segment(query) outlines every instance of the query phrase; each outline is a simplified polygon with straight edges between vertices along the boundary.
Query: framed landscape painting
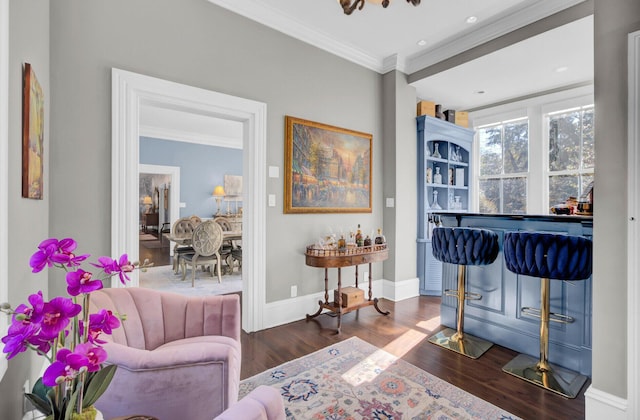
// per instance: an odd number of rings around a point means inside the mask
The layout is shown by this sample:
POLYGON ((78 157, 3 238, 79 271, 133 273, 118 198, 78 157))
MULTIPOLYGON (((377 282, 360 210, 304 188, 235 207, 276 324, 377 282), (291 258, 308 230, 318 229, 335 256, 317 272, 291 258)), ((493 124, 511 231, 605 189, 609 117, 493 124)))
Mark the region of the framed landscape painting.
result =
POLYGON ((371 213, 372 135, 364 133, 301 119, 285 115, 285 192, 284 213, 371 213))
POLYGON ((24 69, 23 102, 23 142, 22 165, 22 197, 26 198, 39 199, 43 199, 43 161, 44 117, 44 96, 43 91, 30 64, 25 62, 24 69))

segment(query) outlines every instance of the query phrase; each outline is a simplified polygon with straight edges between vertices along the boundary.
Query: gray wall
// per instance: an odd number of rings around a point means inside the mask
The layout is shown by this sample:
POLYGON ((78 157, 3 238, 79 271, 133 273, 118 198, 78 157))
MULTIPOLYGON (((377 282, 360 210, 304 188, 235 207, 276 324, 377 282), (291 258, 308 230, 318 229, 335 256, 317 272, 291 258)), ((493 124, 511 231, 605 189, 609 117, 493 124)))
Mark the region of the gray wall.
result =
MULTIPOLYGON (((9 226, 8 233, 9 251, 8 259, 11 263, 8 268, 9 282, 8 299, 14 306, 27 301, 27 296, 40 290, 46 295, 48 288, 48 277, 45 271, 32 275, 29 266, 29 258, 36 250, 39 243, 49 236, 49 208, 52 198, 50 171, 51 139, 50 132, 51 86, 49 76, 49 0, 23 0, 10 2, 9 111, 9 145, 8 149, 9 175, 9 226), (43 200, 21 199, 22 119, 22 84, 23 65, 26 61, 32 65, 45 96, 44 139, 44 181, 43 200)), ((27 378, 33 384, 45 359, 30 352, 20 354, 9 362, 7 371, 0 384, 0 417, 10 419, 20 419, 22 415, 22 385, 27 378)))
POLYGON ((627 372, 627 320, 626 219, 622 216, 627 206, 627 150, 628 145, 627 114, 628 87, 627 82, 627 34, 640 29, 640 3, 636 0, 619 0, 612 8, 612 2, 605 0, 595 0, 594 11, 594 23, 595 75, 594 86, 595 106, 596 164, 594 193, 596 205, 594 216, 593 332, 593 386, 598 389, 622 397, 627 397, 627 374, 638 375, 638 372, 627 372))
MULTIPOLYGON (((282 215, 283 178, 267 180, 267 193, 277 195, 277 207, 267 209, 267 253, 266 258, 267 302, 289 298, 290 285, 297 285, 299 295, 320 291, 323 287, 322 270, 305 267, 302 253, 304 246, 314 241, 331 227, 362 225, 366 232, 381 226, 381 166, 380 75, 222 9, 204 0, 81 1, 62 0, 51 3, 51 54, 53 102, 53 120, 52 135, 57 146, 51 157, 58 163, 52 187, 58 200, 52 208, 51 227, 53 235, 67 231, 80 232, 82 241, 90 246, 89 253, 104 254, 110 251, 110 206, 108 200, 110 188, 111 112, 111 68, 116 67, 177 82, 260 101, 267 104, 267 164, 282 167, 284 151, 284 116, 289 115, 373 134, 373 196, 374 210, 372 214, 282 215), (74 191, 85 189, 86 184, 92 186, 84 199, 105 204, 93 207, 91 212, 79 212, 72 221, 68 213, 75 208, 74 191)), ((373 278, 379 278, 382 268, 376 267, 373 278)))

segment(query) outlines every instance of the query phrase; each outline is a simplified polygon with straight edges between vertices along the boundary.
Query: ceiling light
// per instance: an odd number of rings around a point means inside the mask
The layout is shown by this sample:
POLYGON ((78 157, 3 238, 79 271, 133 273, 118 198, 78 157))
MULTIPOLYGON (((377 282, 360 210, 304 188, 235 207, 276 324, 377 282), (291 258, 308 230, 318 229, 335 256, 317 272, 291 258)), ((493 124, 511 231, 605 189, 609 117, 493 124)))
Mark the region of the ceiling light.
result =
POLYGON ((417 42, 418 47, 419 46, 425 46, 427 43, 427 41, 423 39, 422 39, 417 42))
POLYGON ((559 73, 564 72, 568 70, 568 67, 564 66, 562 66, 557 68, 556 67, 555 72, 559 73))
MULTIPOLYGON (((364 6, 365 0, 338 0, 338 1, 342 7, 345 14, 349 15, 356 9, 361 10, 364 6)), ((385 9, 390 4, 390 0, 366 0, 371 3, 377 4, 381 4, 385 9)), ((416 6, 420 4, 421 0, 406 0, 407 2, 412 4, 416 6)))
POLYGON ((476 16, 470 16, 466 18, 466 23, 471 24, 476 23, 478 19, 476 16))
POLYGON ((485 93, 485 91, 483 90, 479 90, 474 92, 476 94, 480 94, 480 95, 485 93))

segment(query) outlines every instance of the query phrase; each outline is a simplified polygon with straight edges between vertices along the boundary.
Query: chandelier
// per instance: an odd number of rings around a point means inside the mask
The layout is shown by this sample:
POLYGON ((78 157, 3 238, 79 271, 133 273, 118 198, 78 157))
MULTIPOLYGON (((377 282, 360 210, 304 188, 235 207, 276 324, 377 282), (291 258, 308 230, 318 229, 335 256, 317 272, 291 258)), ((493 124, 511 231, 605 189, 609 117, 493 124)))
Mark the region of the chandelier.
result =
MULTIPOLYGON (((339 2, 343 9, 345 14, 349 15, 356 9, 361 10, 364 6, 365 0, 339 0, 339 2)), ((390 4, 390 0, 366 0, 371 3, 380 4, 385 8, 390 4)), ((406 0, 407 2, 412 4, 416 6, 420 4, 421 0, 406 0)))

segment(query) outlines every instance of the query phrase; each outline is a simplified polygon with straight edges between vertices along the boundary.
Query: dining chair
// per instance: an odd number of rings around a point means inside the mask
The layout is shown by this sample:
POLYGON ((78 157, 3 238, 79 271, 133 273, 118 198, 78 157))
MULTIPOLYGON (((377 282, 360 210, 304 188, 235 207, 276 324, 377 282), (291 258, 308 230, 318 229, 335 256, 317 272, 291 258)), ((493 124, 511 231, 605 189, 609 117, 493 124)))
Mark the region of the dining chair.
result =
POLYGON ((189 217, 184 217, 175 221, 170 231, 171 240, 175 242, 173 253, 173 269, 175 274, 178 274, 181 267, 180 261, 181 255, 188 253, 193 253, 194 251, 190 244, 194 228, 194 224, 189 217))
POLYGON ((192 287, 195 287, 195 274, 198 266, 209 267, 213 276, 214 263, 215 265, 219 282, 221 284, 221 259, 220 250, 223 239, 223 234, 222 229, 219 224, 212 220, 205 220, 194 228, 192 236, 192 241, 193 253, 184 254, 179 258, 182 266, 182 280, 185 280, 186 274, 186 266, 191 265, 192 287))
MULTIPOLYGON (((233 272, 233 265, 232 252, 236 247, 235 241, 230 239, 223 239, 223 243, 220 252, 222 259, 226 262, 228 269, 229 274, 233 272)), ((233 230, 231 222, 228 218, 220 216, 213 218, 214 222, 218 223, 224 232, 229 232, 233 230)))

